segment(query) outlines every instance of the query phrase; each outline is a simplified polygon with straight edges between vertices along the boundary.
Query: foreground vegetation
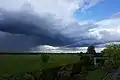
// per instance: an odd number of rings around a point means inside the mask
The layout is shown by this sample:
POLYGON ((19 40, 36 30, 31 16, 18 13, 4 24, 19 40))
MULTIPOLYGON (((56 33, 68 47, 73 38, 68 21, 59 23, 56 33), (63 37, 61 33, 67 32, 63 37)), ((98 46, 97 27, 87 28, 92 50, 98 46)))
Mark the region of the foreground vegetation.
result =
POLYGON ((111 45, 107 45, 106 47, 102 52, 103 56, 107 56, 111 58, 107 60, 104 62, 110 67, 116 67, 116 68, 120 66, 120 44, 109 44, 111 45))

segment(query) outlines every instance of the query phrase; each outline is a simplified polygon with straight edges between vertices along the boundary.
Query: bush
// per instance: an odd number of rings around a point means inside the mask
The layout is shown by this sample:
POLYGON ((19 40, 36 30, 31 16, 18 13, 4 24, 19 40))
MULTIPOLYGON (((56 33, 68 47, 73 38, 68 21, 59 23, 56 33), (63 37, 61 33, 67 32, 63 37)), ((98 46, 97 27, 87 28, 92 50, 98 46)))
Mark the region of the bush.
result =
POLYGON ((92 61, 91 61, 89 56, 81 56, 80 60, 83 62, 81 64, 85 67, 87 67, 91 65, 92 61))
POLYGON ((41 57, 42 62, 47 63, 49 59, 49 56, 45 54, 42 54, 41 57))

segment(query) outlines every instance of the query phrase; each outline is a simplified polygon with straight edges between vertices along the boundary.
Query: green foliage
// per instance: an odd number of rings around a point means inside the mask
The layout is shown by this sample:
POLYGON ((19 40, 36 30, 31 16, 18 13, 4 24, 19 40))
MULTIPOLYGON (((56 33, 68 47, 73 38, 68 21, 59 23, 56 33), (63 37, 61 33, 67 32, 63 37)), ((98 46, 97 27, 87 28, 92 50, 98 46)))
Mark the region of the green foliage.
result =
POLYGON ((111 44, 106 46, 108 50, 109 49, 120 50, 120 44, 111 44))
POLYGON ((90 66, 92 61, 91 61, 89 56, 81 56, 80 60, 82 60, 81 64, 86 67, 90 66))
POLYGON ((120 56, 120 44, 111 44, 109 45, 106 46, 106 49, 103 50, 102 53, 104 56, 113 56, 111 57, 115 56, 113 57, 118 56, 120 56))
POLYGON ((112 61, 112 63, 114 66, 115 67, 119 67, 120 65, 120 44, 109 44, 111 45, 107 45, 106 48, 107 49, 105 49, 101 52, 103 55, 104 56, 112 57, 112 59, 106 61, 110 62, 108 61, 112 61))
POLYGON ((47 63, 49 59, 49 56, 45 54, 42 54, 41 57, 41 59, 43 63, 47 63))

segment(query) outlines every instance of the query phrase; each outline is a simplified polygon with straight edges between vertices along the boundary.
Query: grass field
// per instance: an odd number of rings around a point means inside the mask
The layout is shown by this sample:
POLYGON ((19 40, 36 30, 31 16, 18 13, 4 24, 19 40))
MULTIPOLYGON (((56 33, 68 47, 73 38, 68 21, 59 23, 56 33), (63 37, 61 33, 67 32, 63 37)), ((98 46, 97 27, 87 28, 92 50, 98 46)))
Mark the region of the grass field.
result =
POLYGON ((105 75, 106 71, 103 69, 97 69, 93 71, 89 71, 87 76, 87 80, 101 80, 101 78, 105 75))
POLYGON ((43 64, 40 58, 40 55, 0 55, 0 76, 2 76, 6 74, 9 75, 14 75, 14 74, 27 72, 39 70, 42 68, 49 68, 62 65, 67 64, 74 63, 78 61, 79 61, 79 56, 77 55, 71 55, 65 54, 67 55, 49 55, 50 57, 49 61, 47 62, 49 63, 47 63, 43 65, 43 64))

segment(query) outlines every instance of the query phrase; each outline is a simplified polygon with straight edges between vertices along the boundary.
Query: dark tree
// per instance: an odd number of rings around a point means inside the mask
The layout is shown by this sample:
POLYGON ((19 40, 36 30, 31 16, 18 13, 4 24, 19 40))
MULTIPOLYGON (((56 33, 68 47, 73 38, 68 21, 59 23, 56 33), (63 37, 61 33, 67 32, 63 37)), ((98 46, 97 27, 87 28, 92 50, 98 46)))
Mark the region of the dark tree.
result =
POLYGON ((83 52, 80 52, 80 54, 83 54, 83 52))
POLYGON ((91 46, 89 46, 87 50, 87 53, 91 54, 95 54, 96 53, 95 48, 93 45, 91 46))
POLYGON ((41 57, 41 59, 43 63, 47 63, 49 59, 49 56, 46 54, 42 54, 41 57))

